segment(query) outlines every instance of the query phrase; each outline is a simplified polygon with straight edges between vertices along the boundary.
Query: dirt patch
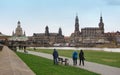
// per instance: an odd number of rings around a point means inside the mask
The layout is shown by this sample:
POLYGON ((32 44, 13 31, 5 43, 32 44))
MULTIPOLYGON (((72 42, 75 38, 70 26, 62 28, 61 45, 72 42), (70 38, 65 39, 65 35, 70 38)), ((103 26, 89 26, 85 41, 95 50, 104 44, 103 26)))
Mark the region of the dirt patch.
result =
POLYGON ((108 59, 102 59, 103 61, 108 62, 116 62, 118 60, 108 59))

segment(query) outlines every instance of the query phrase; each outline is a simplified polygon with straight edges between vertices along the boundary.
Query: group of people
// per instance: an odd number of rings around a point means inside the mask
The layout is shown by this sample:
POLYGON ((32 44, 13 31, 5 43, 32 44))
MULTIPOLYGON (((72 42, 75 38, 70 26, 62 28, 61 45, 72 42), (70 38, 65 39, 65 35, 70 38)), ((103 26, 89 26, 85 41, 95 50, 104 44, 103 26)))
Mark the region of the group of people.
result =
MULTIPOLYGON (((83 66, 84 66, 84 61, 85 59, 83 50, 80 50, 79 55, 79 62, 80 60, 79 65, 81 65, 81 61, 83 66)), ((78 54, 77 51, 74 51, 72 57, 73 61, 73 65, 77 65, 78 54)))
MULTIPOLYGON (((59 55, 56 49, 54 49, 53 54, 53 60, 54 64, 58 64, 58 59, 59 55)), ((84 67, 84 63, 85 57, 84 59, 84 54, 83 50, 80 50, 79 55, 79 61, 80 59, 79 65, 81 65, 81 62, 84 67)), ((73 65, 77 65, 78 54, 77 51, 74 51, 72 55, 73 63, 73 65)))

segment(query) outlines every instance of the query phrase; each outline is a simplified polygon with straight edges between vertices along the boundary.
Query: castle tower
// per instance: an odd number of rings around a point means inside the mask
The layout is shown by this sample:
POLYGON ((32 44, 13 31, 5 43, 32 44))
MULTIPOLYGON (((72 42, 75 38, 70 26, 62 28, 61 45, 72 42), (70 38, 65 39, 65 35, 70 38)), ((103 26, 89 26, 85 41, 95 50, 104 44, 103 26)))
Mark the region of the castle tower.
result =
POLYGON ((102 13, 100 17, 99 27, 102 31, 103 34, 104 32, 104 25, 102 17, 102 13))
POLYGON ((75 23, 75 27, 74 36, 79 36, 80 35, 79 26, 79 20, 77 15, 76 14, 75 23))
POLYGON ((45 36, 49 36, 49 29, 47 25, 45 28, 45 36))
POLYGON ((23 31, 22 30, 20 21, 18 21, 16 30, 15 31, 15 36, 23 36, 23 31))
POLYGON ((62 30, 63 29, 59 28, 58 35, 62 36, 62 30))
POLYGON ((75 32, 79 32, 79 21, 78 16, 76 16, 75 21, 75 32))

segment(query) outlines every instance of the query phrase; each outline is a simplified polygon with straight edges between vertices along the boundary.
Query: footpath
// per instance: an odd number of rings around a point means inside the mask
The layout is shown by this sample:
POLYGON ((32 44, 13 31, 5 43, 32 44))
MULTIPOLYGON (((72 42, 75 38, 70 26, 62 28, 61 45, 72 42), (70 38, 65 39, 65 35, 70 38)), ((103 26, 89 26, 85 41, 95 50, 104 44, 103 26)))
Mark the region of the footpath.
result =
MULTIPOLYGON (((120 75, 120 68, 109 66, 95 63, 91 62, 89 62, 85 61, 85 66, 81 66, 77 65, 75 67, 81 68, 89 71, 97 73, 103 75, 120 75)), ((50 54, 42 53, 40 52, 28 51, 28 54, 32 54, 35 55, 46 58, 53 60, 53 56, 50 54)), ((73 62, 71 58, 61 56, 59 56, 65 59, 66 58, 69 60, 69 65, 73 66, 73 62)), ((22 52, 24 51, 20 50, 18 51, 22 51, 22 52)), ((79 61, 78 60, 78 62, 79 62, 79 61)))
POLYGON ((0 52, 0 75, 35 75, 35 73, 33 73, 33 72, 20 58, 11 50, 6 46, 4 46, 2 50, 0 52))

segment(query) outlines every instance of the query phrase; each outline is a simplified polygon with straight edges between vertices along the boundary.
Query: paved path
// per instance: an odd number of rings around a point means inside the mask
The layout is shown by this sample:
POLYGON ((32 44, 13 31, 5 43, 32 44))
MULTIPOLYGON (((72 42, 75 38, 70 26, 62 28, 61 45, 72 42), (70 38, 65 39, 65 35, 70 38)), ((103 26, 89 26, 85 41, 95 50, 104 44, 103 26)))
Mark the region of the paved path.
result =
POLYGON ((16 55, 13 51, 8 48, 9 47, 4 46, 2 50, 1 52, 0 50, 0 75, 35 75, 31 69, 30 71, 30 68, 16 55))
MULTIPOLYGON (((103 75, 120 75, 120 68, 113 67, 105 65, 103 65, 95 63, 85 61, 85 66, 81 66, 77 65, 76 67, 82 68, 96 73, 103 75)), ((54 59, 53 58, 51 54, 42 53, 38 52, 28 51, 29 54, 31 54, 39 56, 50 59, 54 59)), ((69 59, 69 63, 72 67, 73 66, 72 59, 70 58, 67 59, 69 59)), ((67 57, 59 56, 63 58, 67 58, 67 57)))

